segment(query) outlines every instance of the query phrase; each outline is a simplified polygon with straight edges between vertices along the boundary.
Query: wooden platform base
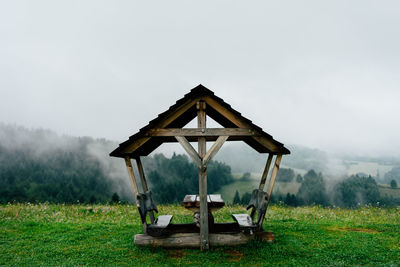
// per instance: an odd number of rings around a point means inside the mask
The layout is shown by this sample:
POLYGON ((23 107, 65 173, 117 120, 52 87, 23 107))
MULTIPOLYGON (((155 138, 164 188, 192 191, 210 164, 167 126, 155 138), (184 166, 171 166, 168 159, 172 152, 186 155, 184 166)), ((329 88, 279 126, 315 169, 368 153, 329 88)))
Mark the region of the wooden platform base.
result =
MULTIPOLYGON (((167 247, 176 248, 182 247, 189 248, 196 248, 200 247, 200 238, 199 233, 177 233, 164 237, 154 237, 144 234, 139 234, 135 235, 134 242, 135 245, 144 246, 167 247)), ((253 235, 247 235, 243 233, 210 233, 209 238, 210 246, 232 246, 246 244, 251 240, 255 238, 263 240, 269 242, 273 242, 274 236, 272 232, 263 231, 265 232, 260 232, 253 235)))
MULTIPOLYGON (((154 237, 144 234, 139 234, 135 235, 134 242, 135 245, 150 246, 173 247, 191 247, 196 248, 200 247, 200 237, 199 233, 178 233, 165 237, 154 237)), ((245 244, 250 240, 254 238, 253 236, 246 235, 242 233, 237 233, 227 234, 209 234, 209 240, 210 246, 231 246, 245 244)))

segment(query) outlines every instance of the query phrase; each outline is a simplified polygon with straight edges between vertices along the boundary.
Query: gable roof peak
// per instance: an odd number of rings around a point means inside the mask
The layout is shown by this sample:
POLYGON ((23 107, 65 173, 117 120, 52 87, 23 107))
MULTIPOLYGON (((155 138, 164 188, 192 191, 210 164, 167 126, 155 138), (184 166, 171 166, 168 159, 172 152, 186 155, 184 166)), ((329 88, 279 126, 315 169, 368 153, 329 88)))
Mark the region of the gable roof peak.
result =
POLYGON ((199 95, 214 95, 214 92, 213 92, 209 89, 201 84, 200 84, 192 89, 191 90, 189 94, 197 95, 201 96, 199 95))

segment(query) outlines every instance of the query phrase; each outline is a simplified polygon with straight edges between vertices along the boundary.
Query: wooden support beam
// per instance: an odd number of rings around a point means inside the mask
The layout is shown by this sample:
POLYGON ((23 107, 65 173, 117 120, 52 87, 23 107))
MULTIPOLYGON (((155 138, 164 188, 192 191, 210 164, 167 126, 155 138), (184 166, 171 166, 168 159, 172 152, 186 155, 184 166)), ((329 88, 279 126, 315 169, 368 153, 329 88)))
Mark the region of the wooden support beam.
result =
MULTIPOLYGON (((136 205, 139 207, 139 204, 137 199, 139 192, 139 191, 134 174, 133 168, 131 162, 131 160, 129 156, 125 156, 125 161, 127 169, 130 179, 131 183, 134 193, 136 205)), ((142 225, 144 233, 147 233, 147 225, 146 223, 142 223, 142 225)))
POLYGON ((134 175, 133 169, 130 158, 127 156, 126 158, 125 156, 125 161, 127 169, 130 179, 133 190, 134 191, 135 201, 137 204, 137 197, 139 193, 139 191, 134 175))
MULTIPOLYGON (((278 155, 277 155, 274 166, 269 183, 267 199, 266 209, 267 209, 271 198, 271 194, 272 194, 276 179, 279 169, 280 161, 281 163, 282 155, 280 154, 278 155)), ((264 214, 260 220, 259 226, 259 230, 263 229, 262 228, 262 226, 265 216, 265 212, 264 214)))
MULTIPOLYGON (((235 125, 240 128, 252 128, 252 126, 247 123, 239 118, 231 111, 222 105, 217 101, 211 97, 207 96, 203 98, 207 103, 209 105, 227 119, 235 125)), ((271 151, 277 151, 278 148, 276 144, 270 140, 261 136, 252 136, 253 139, 260 143, 271 151)))
POLYGON ((213 158, 222 146, 224 143, 229 137, 230 136, 219 136, 217 140, 216 141, 205 155, 202 161, 203 165, 203 166, 207 166, 207 165, 212 158, 213 158))
POLYGON ((259 189, 264 190, 266 179, 267 178, 271 163, 273 158, 273 154, 269 154, 268 157, 264 170, 262 176, 259 187, 259 189))
POLYGON ((279 169, 280 164, 282 157, 282 155, 277 155, 274 166, 269 183, 268 192, 267 190, 268 195, 267 206, 269 203, 276 179, 279 169))
MULTIPOLYGON (((168 126, 171 123, 178 118, 197 103, 198 99, 190 99, 173 112, 170 113, 168 117, 163 120, 156 125, 154 125, 154 127, 159 128, 164 128, 168 126)), ((150 140, 150 137, 144 137, 140 139, 129 145, 122 151, 120 152, 125 153, 131 153, 148 141, 150 140)))
POLYGON ((193 160, 200 170, 201 169, 204 168, 203 167, 201 158, 194 148, 193 147, 187 140, 185 137, 179 136, 174 137, 177 139, 177 140, 189 155, 193 160))
MULTIPOLYGON (((149 190, 148 187, 144 172, 143 166, 141 161, 139 156, 138 158, 137 156, 136 161, 137 165, 141 182, 143 191, 144 193, 148 191, 149 190)), ((150 213, 149 211, 151 223, 154 223, 155 217, 154 218, 154 213, 151 209, 150 213)))
MULTIPOLYGON (((177 234, 172 234, 166 237, 154 237, 144 234, 139 234, 135 235, 134 240, 134 244, 143 246, 164 247, 175 247, 188 248, 190 247, 195 248, 201 245, 199 233, 175 233, 177 234)), ((249 240, 254 239, 254 235, 246 235, 242 233, 226 233, 224 234, 209 234, 209 244, 213 246, 232 246, 246 244, 249 240)))
MULTIPOLYGON (((267 178, 271 163, 273 158, 273 154, 269 154, 266 163, 261 179, 259 187, 259 189, 264 190, 265 183, 267 178)), ((253 208, 250 215, 253 220, 254 220, 254 217, 256 210, 257 209, 253 208)))
POLYGON ((254 130, 245 128, 182 128, 184 129, 178 128, 168 128, 162 129, 158 128, 156 129, 150 129, 146 135, 152 137, 171 137, 178 136, 195 137, 199 137, 203 136, 207 137, 212 136, 216 137, 221 136, 259 136, 254 130))
MULTIPOLYGON (((200 208, 200 250, 209 250, 209 235, 208 222, 209 216, 208 216, 207 193, 207 181, 206 166, 201 163, 202 167, 199 170, 199 186, 200 208)), ((206 127, 206 114, 205 110, 206 108, 206 104, 204 101, 200 101, 196 104, 198 112, 198 128, 205 129, 206 127)), ((198 154, 201 160, 206 154, 206 137, 199 137, 198 142, 198 154)))

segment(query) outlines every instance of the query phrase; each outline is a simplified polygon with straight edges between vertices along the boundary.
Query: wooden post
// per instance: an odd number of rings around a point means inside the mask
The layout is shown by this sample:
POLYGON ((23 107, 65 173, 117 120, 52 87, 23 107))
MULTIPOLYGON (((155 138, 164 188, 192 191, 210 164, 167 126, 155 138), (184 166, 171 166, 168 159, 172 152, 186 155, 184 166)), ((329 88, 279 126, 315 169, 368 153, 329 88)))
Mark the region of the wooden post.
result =
MULTIPOLYGON (((136 205, 139 207, 139 203, 138 202, 137 197, 139 193, 138 187, 136 181, 134 174, 133 169, 130 158, 131 157, 127 156, 125 157, 125 161, 127 169, 130 179, 131 183, 134 193, 136 205)), ((144 233, 147 233, 147 227, 146 223, 142 223, 142 225, 144 233)))
MULTIPOLYGON (((207 181, 206 166, 205 166, 202 161, 202 165, 199 169, 199 186, 200 208, 200 250, 209 250, 209 240, 208 217, 207 194, 207 181)), ((198 128, 205 129, 206 127, 206 112, 205 114, 206 103, 203 101, 199 101, 196 106, 198 111, 198 128)), ((206 141, 205 137, 199 137, 198 142, 198 154, 202 160, 206 153, 206 141)))
POLYGON ((273 157, 273 154, 269 154, 265 167, 264 172, 263 172, 259 187, 259 189, 264 190, 266 180, 269 170, 273 157))
MULTIPOLYGON (((267 199, 266 209, 267 209, 270 201, 271 196, 274 186, 279 169, 280 161, 281 163, 282 155, 280 154, 278 155, 277 155, 274 166, 269 183, 267 199)), ((262 226, 265 216, 265 212, 264 215, 260 219, 259 226, 259 230, 261 230, 262 226)))
MULTIPOLYGON (((259 189, 264 190, 266 179, 268 175, 269 169, 272 161, 273 155, 271 152, 268 156, 268 158, 263 172, 259 187, 259 189)), ((251 212, 251 217, 253 220, 256 210, 254 207, 251 212)))
MULTIPOLYGON (((143 191, 144 193, 148 191, 148 186, 146 181, 143 167, 142 163, 140 159, 140 157, 139 155, 136 159, 136 161, 138 169, 141 182, 143 191)), ((151 223, 154 223, 155 218, 154 215, 153 211, 149 211, 151 223)))

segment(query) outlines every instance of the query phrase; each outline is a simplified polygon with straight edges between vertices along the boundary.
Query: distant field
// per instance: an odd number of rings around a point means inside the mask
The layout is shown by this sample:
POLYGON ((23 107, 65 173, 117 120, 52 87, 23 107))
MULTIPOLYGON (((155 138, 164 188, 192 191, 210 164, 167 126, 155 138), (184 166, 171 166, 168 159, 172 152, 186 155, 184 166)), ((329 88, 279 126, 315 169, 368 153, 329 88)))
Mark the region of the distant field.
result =
POLYGON ((346 161, 348 167, 347 170, 348 175, 350 175, 360 173, 364 173, 371 176, 375 177, 379 171, 380 178, 381 177, 382 177, 389 171, 394 167, 391 165, 382 165, 375 162, 371 162, 351 161, 346 161))
POLYGON ((390 196, 394 198, 400 198, 400 188, 395 188, 395 189, 388 187, 390 186, 383 185, 379 185, 379 189, 381 196, 385 196, 386 195, 390 197, 390 196))
MULTIPOLYGON (((253 241, 246 245, 234 247, 214 247, 208 252, 202 252, 196 249, 167 249, 138 247, 133 245, 134 234, 142 232, 136 207, 129 205, 117 205, 113 206, 101 205, 34 205, 13 204, 0 206, 0 266, 175 266, 179 265, 190 266, 266 266, 270 265, 291 266, 398 266, 400 262, 400 209, 361 208, 354 210, 313 207, 292 208, 288 207, 271 206, 267 213, 264 229, 274 231, 276 241, 272 244, 259 241, 253 241)), ((160 214, 174 214, 173 223, 192 221, 191 213, 179 206, 159 206, 160 214)), ((231 221, 231 213, 244 213, 244 206, 228 206, 215 213, 216 222, 231 221)))
MULTIPOLYGON (((232 183, 224 186, 218 191, 222 196, 225 201, 232 204, 236 189, 241 196, 247 192, 250 193, 255 189, 259 187, 260 180, 262 174, 258 173, 251 173, 251 177, 250 180, 244 181, 240 179, 243 174, 235 173, 237 174, 233 174, 235 181, 232 183)), ((296 182, 287 183, 283 183, 277 182, 274 187, 274 193, 280 193, 286 195, 287 193, 296 194, 301 184, 296 182)), ((268 184, 266 184, 264 190, 266 192, 268 184)))

